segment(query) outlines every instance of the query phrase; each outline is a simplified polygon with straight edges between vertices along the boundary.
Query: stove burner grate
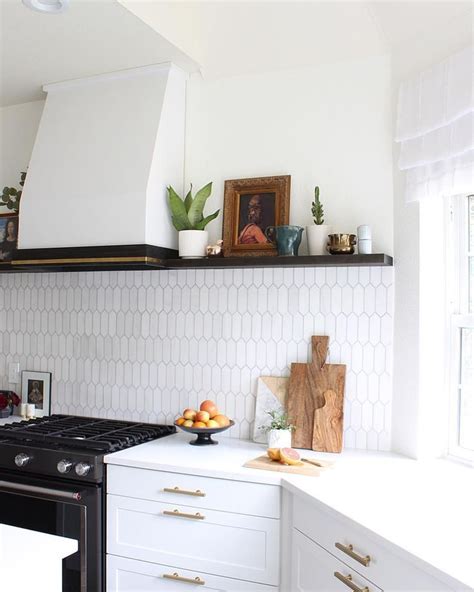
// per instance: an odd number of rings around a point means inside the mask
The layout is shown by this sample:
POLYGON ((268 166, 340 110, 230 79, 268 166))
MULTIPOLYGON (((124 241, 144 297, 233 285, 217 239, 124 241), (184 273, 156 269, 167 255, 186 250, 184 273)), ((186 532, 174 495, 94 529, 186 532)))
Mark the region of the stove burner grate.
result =
POLYGON ((120 450, 174 433, 177 428, 167 425, 138 423, 122 421, 62 415, 57 414, 33 420, 7 424, 0 428, 0 440, 4 439, 27 442, 31 445, 53 444, 62 448, 78 448, 104 452, 112 452, 120 450))

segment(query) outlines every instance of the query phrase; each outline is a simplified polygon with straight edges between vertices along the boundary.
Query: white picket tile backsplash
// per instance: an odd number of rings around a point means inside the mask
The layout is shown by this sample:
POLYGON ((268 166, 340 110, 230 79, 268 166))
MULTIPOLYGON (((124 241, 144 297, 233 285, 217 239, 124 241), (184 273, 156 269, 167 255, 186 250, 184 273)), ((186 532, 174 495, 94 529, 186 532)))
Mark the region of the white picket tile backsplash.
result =
POLYGON ((247 439, 253 431, 256 380, 259 375, 288 375, 291 361, 308 361, 311 334, 330 335, 330 361, 348 364, 345 415, 345 447, 386 450, 390 447, 393 281, 393 268, 341 268, 201 270, 33 274, 0 274, 0 386, 7 387, 8 362, 19 361, 22 369, 53 372, 52 412, 170 423, 184 407, 195 406, 204 398, 214 398, 221 409, 236 420, 236 426, 226 434, 247 439))

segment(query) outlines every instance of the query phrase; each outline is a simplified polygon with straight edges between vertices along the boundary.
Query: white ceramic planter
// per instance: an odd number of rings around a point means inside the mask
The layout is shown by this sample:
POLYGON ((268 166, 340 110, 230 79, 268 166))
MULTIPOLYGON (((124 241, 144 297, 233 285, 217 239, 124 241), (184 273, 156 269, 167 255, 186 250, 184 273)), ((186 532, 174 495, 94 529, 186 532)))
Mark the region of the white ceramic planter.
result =
POLYGON ((291 447, 291 430, 270 430, 268 433, 268 448, 280 448, 291 447))
POLYGON ((306 228, 307 232, 308 248, 310 255, 328 255, 326 248, 328 239, 328 235, 332 233, 332 226, 324 224, 318 225, 313 224, 313 225, 306 228))
POLYGON ((209 240, 208 231, 204 230, 184 230, 179 232, 178 236, 179 250, 179 256, 182 258, 202 258, 206 256, 206 249, 209 240))

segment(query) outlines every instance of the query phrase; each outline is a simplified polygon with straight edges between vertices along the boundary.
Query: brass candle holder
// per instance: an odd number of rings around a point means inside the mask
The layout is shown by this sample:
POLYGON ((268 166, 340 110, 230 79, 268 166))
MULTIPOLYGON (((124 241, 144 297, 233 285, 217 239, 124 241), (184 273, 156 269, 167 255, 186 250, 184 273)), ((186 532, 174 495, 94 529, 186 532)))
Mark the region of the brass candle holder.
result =
POLYGON ((349 234, 343 233, 341 234, 329 234, 328 237, 327 250, 330 254, 334 255, 345 254, 354 254, 355 246, 357 242, 357 238, 355 234, 349 234))

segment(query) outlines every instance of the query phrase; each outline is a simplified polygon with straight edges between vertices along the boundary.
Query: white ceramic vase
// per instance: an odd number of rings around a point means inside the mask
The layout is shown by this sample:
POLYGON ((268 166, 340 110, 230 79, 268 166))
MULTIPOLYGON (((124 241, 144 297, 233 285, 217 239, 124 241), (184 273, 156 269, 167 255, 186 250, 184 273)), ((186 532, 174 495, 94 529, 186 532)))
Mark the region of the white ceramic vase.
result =
POLYGON ((268 448, 291 448, 291 430, 277 430, 276 429, 268 431, 268 448))
POLYGON ((324 224, 318 225, 314 224, 306 228, 307 232, 308 250, 310 255, 328 255, 326 248, 328 240, 328 235, 332 233, 332 226, 324 224))
POLYGON ((182 258, 194 259, 195 258, 202 258, 206 256, 206 250, 209 240, 208 231, 204 230, 184 230, 179 232, 178 236, 179 248, 179 256, 182 258))

